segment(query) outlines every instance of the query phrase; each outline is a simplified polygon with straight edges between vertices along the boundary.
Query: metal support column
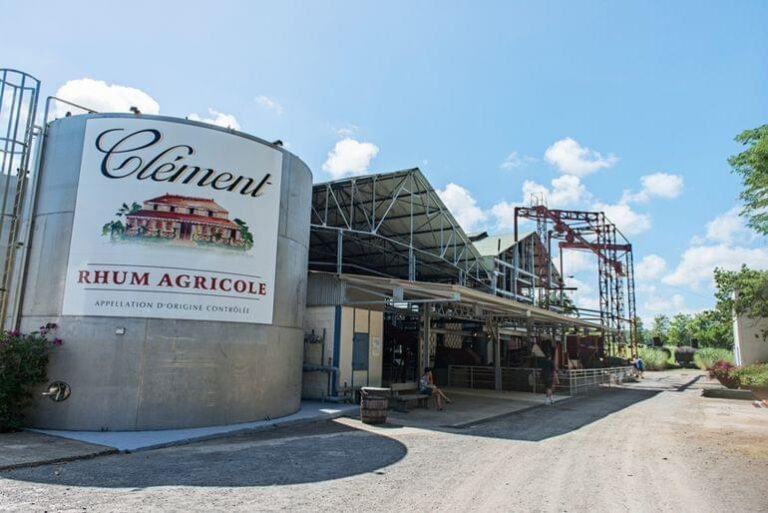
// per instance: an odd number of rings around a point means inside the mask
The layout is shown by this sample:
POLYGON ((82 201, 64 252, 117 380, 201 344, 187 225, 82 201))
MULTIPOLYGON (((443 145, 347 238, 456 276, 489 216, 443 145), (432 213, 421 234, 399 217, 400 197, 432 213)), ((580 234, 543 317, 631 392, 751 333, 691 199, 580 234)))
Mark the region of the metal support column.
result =
POLYGON ((419 370, 419 376, 423 370, 423 369, 430 366, 430 349, 431 327, 431 306, 427 303, 422 305, 421 310, 422 317, 421 342, 421 356, 420 354, 421 367, 419 370))
POLYGON ((490 324, 491 333, 493 337, 494 345, 494 387, 496 391, 502 391, 502 382, 501 359, 501 351, 500 330, 498 324, 490 324))

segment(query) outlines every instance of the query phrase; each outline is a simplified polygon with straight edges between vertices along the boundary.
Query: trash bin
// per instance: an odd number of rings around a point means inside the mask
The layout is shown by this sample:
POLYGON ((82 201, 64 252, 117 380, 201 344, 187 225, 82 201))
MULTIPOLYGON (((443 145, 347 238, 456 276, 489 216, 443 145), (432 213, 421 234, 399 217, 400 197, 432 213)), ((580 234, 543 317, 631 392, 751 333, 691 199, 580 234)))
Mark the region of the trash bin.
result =
POLYGON ((360 417, 362 422, 368 424, 380 424, 385 423, 387 418, 388 396, 390 392, 390 388, 374 387, 361 387, 360 417))

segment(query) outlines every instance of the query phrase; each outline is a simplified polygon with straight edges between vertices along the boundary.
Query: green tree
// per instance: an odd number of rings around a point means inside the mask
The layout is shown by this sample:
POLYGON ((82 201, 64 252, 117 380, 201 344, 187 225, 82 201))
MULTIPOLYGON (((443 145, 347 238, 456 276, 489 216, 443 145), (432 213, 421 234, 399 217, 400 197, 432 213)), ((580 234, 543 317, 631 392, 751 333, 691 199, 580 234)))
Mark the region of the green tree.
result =
POLYGON ((653 325, 650 331, 650 337, 658 337, 661 339, 662 343, 666 343, 668 339, 668 335, 670 324, 669 318, 665 315, 658 315, 654 317, 653 325))
POLYGON ((254 240, 253 236, 246 222, 238 218, 234 218, 234 222, 238 225, 242 240, 243 240, 246 250, 253 248, 254 240))
MULTIPOLYGON (((104 236, 109 235, 111 239, 114 239, 125 234, 126 227, 120 219, 116 219, 105 224, 102 229, 102 235, 104 236)), ((128 215, 136 212, 141 209, 141 205, 135 202, 133 202, 130 206, 124 202, 115 214, 118 218, 122 218, 128 215)))
POLYGON ((578 309, 575 305, 573 301, 567 294, 563 294, 561 301, 560 293, 556 291, 549 292, 549 304, 552 306, 560 307, 565 314, 574 314, 578 315, 578 309))
MULTIPOLYGON (((717 301, 716 309, 722 318, 731 318, 735 314, 755 319, 768 317, 768 271, 750 269, 744 264, 739 271, 729 271, 721 269, 715 269, 715 281, 717 289, 715 294, 717 301)), ((763 338, 768 340, 768 331, 763 331, 763 338)))
POLYGON ((701 311, 692 316, 689 322, 689 329, 691 340, 696 339, 699 343, 700 347, 708 347, 728 349, 732 349, 733 345, 733 327, 732 318, 730 312, 716 308, 714 309, 701 311))
POLYGON ((638 344, 643 344, 648 345, 652 343, 648 330, 646 329, 642 320, 640 317, 635 317, 635 325, 637 333, 638 341, 637 339, 638 344))
POLYGON ((678 313, 673 317, 669 323, 668 336, 667 344, 675 346, 686 346, 690 345, 691 334, 690 329, 691 316, 682 313, 678 313))
POLYGON ((733 172, 741 176, 743 188, 740 197, 744 204, 741 214, 747 218, 749 226, 762 235, 768 235, 768 124, 756 128, 743 131, 734 139, 747 148, 740 153, 732 156, 727 160, 733 172))

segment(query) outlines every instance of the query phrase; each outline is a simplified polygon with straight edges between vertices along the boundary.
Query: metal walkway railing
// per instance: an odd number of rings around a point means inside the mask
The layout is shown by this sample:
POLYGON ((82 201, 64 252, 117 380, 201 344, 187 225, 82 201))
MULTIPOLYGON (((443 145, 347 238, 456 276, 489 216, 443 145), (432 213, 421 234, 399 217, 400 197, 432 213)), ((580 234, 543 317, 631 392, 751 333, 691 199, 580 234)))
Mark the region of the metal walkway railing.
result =
MULTIPOLYGON (((559 384, 556 385, 556 392, 569 395, 577 395, 597 388, 603 385, 616 384, 626 381, 632 374, 632 366, 588 369, 567 369, 558 371, 559 384)), ((448 368, 447 386, 451 387, 477 389, 493 390, 495 373, 493 366, 474 366, 452 365, 448 368)), ((520 367, 502 367, 502 391, 519 391, 536 393, 545 391, 541 377, 541 369, 520 367)))

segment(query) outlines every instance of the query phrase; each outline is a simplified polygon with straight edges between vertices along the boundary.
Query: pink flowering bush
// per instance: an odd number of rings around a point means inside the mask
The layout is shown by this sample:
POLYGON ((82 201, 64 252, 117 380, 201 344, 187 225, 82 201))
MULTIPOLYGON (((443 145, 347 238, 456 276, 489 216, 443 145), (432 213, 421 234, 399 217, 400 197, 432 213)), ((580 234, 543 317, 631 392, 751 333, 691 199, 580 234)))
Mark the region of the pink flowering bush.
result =
POLYGON ((734 364, 727 360, 723 359, 718 361, 711 367, 710 372, 722 385, 728 388, 733 389, 739 388, 740 383, 738 377, 733 373, 737 368, 734 364))
POLYGON ((0 332, 0 432, 11 431, 19 428, 23 421, 23 411, 34 403, 36 398, 32 395, 32 390, 35 386, 45 382, 47 378, 47 367, 50 350, 54 347, 62 346, 63 341, 59 338, 51 338, 57 326, 49 322, 38 331, 26 334, 16 331, 0 332))

